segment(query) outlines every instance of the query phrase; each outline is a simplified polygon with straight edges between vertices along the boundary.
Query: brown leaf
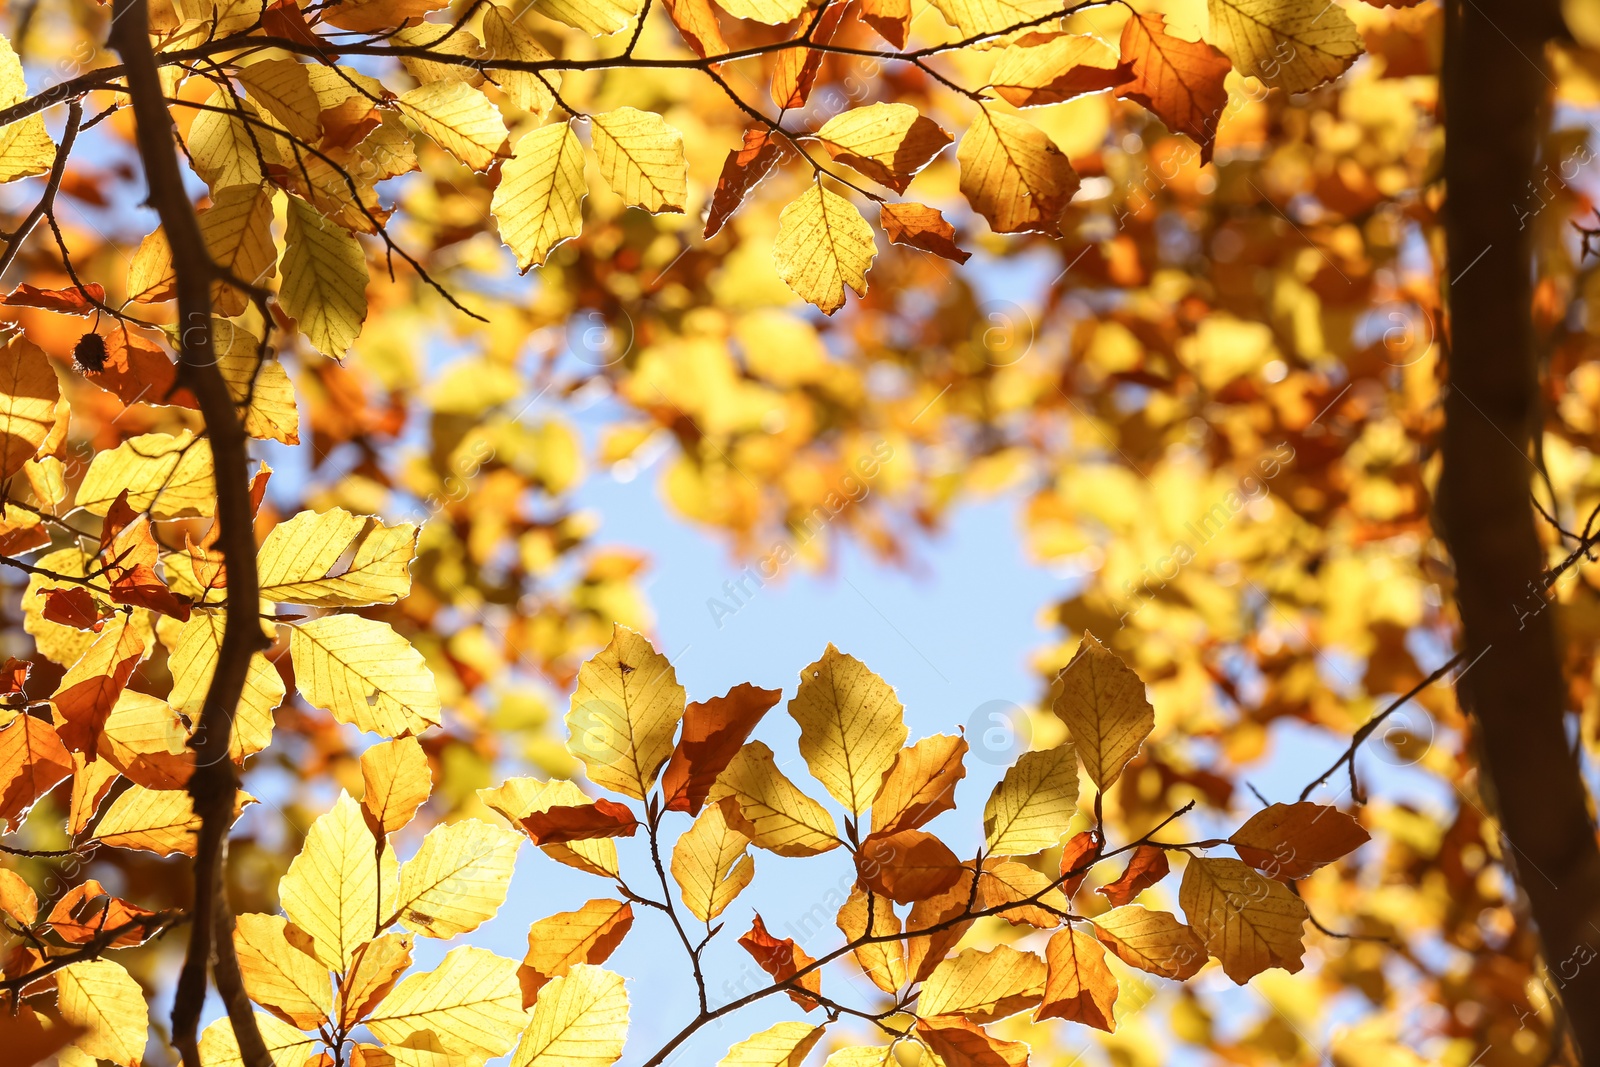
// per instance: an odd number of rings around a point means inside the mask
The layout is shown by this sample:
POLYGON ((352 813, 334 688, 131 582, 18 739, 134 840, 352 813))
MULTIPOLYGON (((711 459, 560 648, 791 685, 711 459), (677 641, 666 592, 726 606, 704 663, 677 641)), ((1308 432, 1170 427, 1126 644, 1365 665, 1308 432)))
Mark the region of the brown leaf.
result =
POLYGON ((912 17, 910 0, 863 0, 861 8, 861 18, 896 49, 904 49, 912 17))
POLYGON ((1368 841, 1370 836, 1353 817, 1334 808, 1307 802, 1290 804, 1273 804, 1253 816, 1229 838, 1243 861, 1274 878, 1285 881, 1301 878, 1355 850, 1368 841))
MULTIPOLYGON (((19 1013, 5 1012, 0 1014, 0 1046, 6 1049, 8 1061, 18 1064, 43 1063, 84 1033, 83 1027, 54 1018, 46 1028, 37 1012, 25 1006, 19 1013)), ((6 967, 7 977, 11 976, 11 968, 6 967)))
POLYGON ((1045 951, 1048 970, 1044 998, 1035 1015, 1035 1022, 1055 1018, 1079 1022, 1107 1032, 1115 1030, 1114 1005, 1119 991, 1116 979, 1105 962, 1105 950, 1093 937, 1069 927, 1052 934, 1045 951))
MULTIPOLYGON (((749 931, 739 938, 739 942, 754 958, 759 966, 777 982, 784 982, 816 961, 801 949, 792 938, 779 939, 771 936, 758 912, 749 931)), ((809 972, 798 981, 798 988, 820 994, 820 968, 809 972)), ((790 989, 789 997, 808 1012, 819 1006, 816 1000, 799 991, 790 989)))
POLYGON ((630 809, 625 805, 604 799, 582 805, 559 805, 522 817, 520 824, 534 843, 540 845, 633 835, 640 825, 630 809))
POLYGON ((1128 904, 1146 888, 1158 882, 1168 874, 1170 869, 1165 851, 1157 846, 1141 845, 1135 849, 1122 875, 1109 884, 1100 887, 1095 891, 1103 894, 1114 908, 1128 904))
POLYGON ((176 366, 163 350, 124 330, 114 330, 105 335, 108 356, 103 369, 98 371, 84 370, 84 377, 94 384, 114 394, 126 404, 143 403, 158 405, 171 405, 198 409, 198 402, 189 389, 176 389, 176 366))
POLYGON ((782 155, 783 149, 766 128, 745 130, 743 147, 729 152, 713 193, 703 237, 709 239, 717 233, 782 155))
POLYGON ((1232 65, 1226 54, 1204 41, 1187 41, 1168 34, 1163 14, 1153 13, 1132 15, 1124 25, 1121 40, 1122 59, 1131 66, 1135 78, 1116 89, 1117 94, 1150 108, 1172 131, 1186 134, 1200 146, 1202 166, 1211 160, 1219 121, 1228 101, 1224 80, 1232 65))
POLYGON ((915 1030, 947 1067, 1026 1067, 1029 1061, 1029 1048, 1026 1043, 998 1038, 976 1025, 956 1016, 942 1016, 918 1020, 915 1030))
POLYGON ((79 660, 67 673, 51 699, 62 721, 59 729, 61 741, 71 750, 84 752, 93 758, 97 750, 98 738, 112 709, 133 671, 145 654, 144 636, 124 615, 113 619, 79 660))
POLYGON ((663 774, 662 791, 668 810, 698 814, 717 778, 737 753, 759 721, 782 698, 782 691, 765 689, 741 682, 722 696, 688 704, 684 717, 681 736, 663 774))
POLYGON ((891 834, 873 834, 864 841, 857 856, 858 884, 869 891, 883 895, 900 903, 908 903, 933 897, 944 892, 961 879, 963 868, 960 859, 938 838, 922 830, 906 830, 891 834))
POLYGON ((919 249, 962 264, 970 258, 970 254, 956 245, 954 228, 943 217, 939 210, 917 203, 887 203, 880 204, 880 225, 891 242, 919 249))

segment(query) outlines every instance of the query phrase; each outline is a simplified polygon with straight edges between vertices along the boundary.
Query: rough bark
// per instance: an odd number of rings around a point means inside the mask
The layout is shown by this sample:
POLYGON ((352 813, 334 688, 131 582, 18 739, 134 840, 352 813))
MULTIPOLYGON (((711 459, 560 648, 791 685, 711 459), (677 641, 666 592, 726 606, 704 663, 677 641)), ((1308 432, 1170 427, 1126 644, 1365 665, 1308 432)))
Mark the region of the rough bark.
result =
POLYGON ((206 971, 211 966, 247 1067, 272 1067, 243 986, 234 946, 224 875, 228 835, 233 819, 238 774, 229 754, 234 715, 245 684, 251 656, 266 644, 259 622, 258 579, 249 484, 247 440, 237 408, 216 363, 212 342, 210 285, 219 273, 206 248, 178 163, 173 123, 166 104, 149 36, 147 0, 115 0, 110 44, 121 54, 136 125, 137 144, 149 190, 148 203, 156 209, 172 250, 176 278, 181 380, 197 397, 212 450, 218 499, 217 521, 227 578, 224 638, 191 744, 197 765, 188 788, 202 824, 197 836, 190 945, 174 998, 172 1039, 187 1067, 199 1067, 196 1032, 206 993, 206 971))
POLYGON ((1508 855, 1535 923, 1554 988, 1564 998, 1575 1044, 1592 1064, 1600 1061, 1600 961, 1588 962, 1600 940, 1600 858, 1583 783, 1565 728, 1566 695, 1553 608, 1542 606, 1542 555, 1529 494, 1535 474, 1532 445, 1542 423, 1535 338, 1531 325, 1532 249, 1519 212, 1533 168, 1550 84, 1543 69, 1544 43, 1560 26, 1556 0, 1448 0, 1443 84, 1450 331, 1439 518, 1455 567, 1466 667, 1457 684, 1463 703, 1475 719, 1486 794, 1500 820, 1508 855))

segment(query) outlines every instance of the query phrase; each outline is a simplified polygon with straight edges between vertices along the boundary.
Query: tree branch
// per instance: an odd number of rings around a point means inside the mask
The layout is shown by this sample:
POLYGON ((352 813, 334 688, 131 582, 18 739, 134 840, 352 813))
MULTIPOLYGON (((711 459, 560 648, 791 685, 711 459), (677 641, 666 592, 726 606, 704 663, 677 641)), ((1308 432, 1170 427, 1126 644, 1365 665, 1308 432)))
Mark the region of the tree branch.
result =
POLYGON ((219 540, 228 574, 224 633, 216 667, 191 744, 197 764, 188 789, 201 822, 194 865, 193 924, 188 952, 174 997, 172 1041, 188 1067, 199 1064, 197 1031, 206 988, 206 968, 211 965, 246 1067, 272 1067, 245 993, 234 948, 224 875, 227 838, 233 819, 238 776, 230 755, 233 720, 253 654, 267 645, 258 621, 258 576, 249 489, 247 439, 231 394, 216 365, 212 339, 210 285, 216 274, 185 189, 174 143, 174 133, 149 38, 147 0, 115 0, 110 43, 122 56, 151 205, 156 208, 172 251, 177 286, 180 373, 200 404, 211 446, 217 487, 219 540))

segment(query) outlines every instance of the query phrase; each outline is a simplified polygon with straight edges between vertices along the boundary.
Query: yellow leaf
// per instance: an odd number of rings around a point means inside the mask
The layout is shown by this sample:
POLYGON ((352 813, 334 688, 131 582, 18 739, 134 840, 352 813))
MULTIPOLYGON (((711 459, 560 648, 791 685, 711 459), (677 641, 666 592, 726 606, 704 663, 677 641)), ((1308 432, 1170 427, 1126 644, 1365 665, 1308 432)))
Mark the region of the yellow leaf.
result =
POLYGON ((279 127, 300 140, 315 145, 322 137, 321 107, 309 80, 306 66, 294 59, 282 58, 257 61, 238 68, 236 75, 251 99, 274 120, 279 127))
POLYGON ((955 808, 955 786, 965 775, 963 758, 969 747, 964 738, 945 735, 932 735, 899 752, 893 765, 884 775, 880 789, 872 801, 871 826, 873 834, 890 834, 920 827, 942 812, 955 808))
MULTIPOLYGON (((149 851, 164 856, 179 853, 193 856, 196 845, 195 836, 201 821, 194 813, 189 795, 185 790, 152 790, 135 784, 117 797, 106 810, 95 829, 95 838, 105 844, 117 847, 149 851)), ((235 811, 252 800, 247 794, 239 792, 235 811)))
POLYGON ((1078 792, 1077 761, 1072 743, 1066 742, 1052 749, 1024 753, 1008 771, 990 795, 983 815, 988 852, 1003 856, 1030 855, 1055 847, 1066 832, 1076 808, 1078 792))
POLYGON ((1059 235, 1058 220, 1080 183, 1065 155, 1046 134, 1023 119, 983 109, 977 114, 958 147, 961 192, 997 233, 1039 232, 1051 236, 1059 235))
POLYGON ((409 1035, 431 1030, 444 1050, 462 1055, 489 1058, 500 1056, 511 1048, 529 1019, 521 1004, 515 962, 476 947, 462 947, 452 950, 434 970, 409 976, 394 989, 366 1025, 386 1045, 402 1044, 409 1035))
POLYGON ((779 25, 797 18, 806 7, 805 0, 718 0, 717 6, 736 18, 747 19, 773 25, 779 25))
POLYGON ((841 844, 833 818, 821 804, 807 796, 777 769, 772 751, 759 741, 746 744, 721 774, 708 797, 708 803, 721 804, 729 823, 761 847, 785 856, 811 856, 831 850, 841 844))
MULTIPOLYGON (((493 789, 479 789, 478 794, 485 804, 503 816, 516 828, 528 814, 546 811, 551 807, 583 805, 591 801, 574 782, 563 780, 542 781, 532 778, 514 778, 493 789)), ((612 839, 592 839, 539 846, 551 858, 580 870, 603 877, 616 878, 619 872, 616 844, 612 839)))
POLYGON ((1105 912, 1093 919, 1094 935, 1125 963, 1150 973, 1177 980, 1186 980, 1194 976, 1205 964, 1207 956, 1206 946, 1193 929, 1182 924, 1170 913, 1148 910, 1137 905, 1128 905, 1105 912))
POLYGON ((621 942, 631 928, 634 916, 630 903, 609 899, 588 900, 578 911, 558 913, 531 924, 528 935, 528 950, 518 971, 525 1007, 532 1007, 540 990, 552 980, 568 974, 576 964, 602 964, 621 942))
POLYGON ((109 760, 134 782, 154 790, 184 789, 193 768, 193 756, 187 747, 189 732, 183 720, 167 702, 142 693, 124 689, 118 696, 109 716, 105 721, 98 748, 99 754, 109 760))
POLYGON ((216 88, 205 102, 205 109, 196 111, 187 140, 190 161, 195 171, 213 191, 232 185, 260 185, 265 179, 260 163, 281 164, 276 137, 254 124, 259 112, 252 104, 216 88))
POLYGON ((1235 71, 1290 93, 1305 92, 1335 78, 1349 68, 1363 51, 1361 35, 1352 19, 1337 3, 1320 0, 1207 0, 1210 28, 1205 37, 1232 60, 1235 71))
POLYGON ((434 828, 427 834, 416 855, 401 868, 397 911, 400 922, 418 933, 435 938, 448 938, 471 931, 494 916, 505 899, 522 836, 472 818, 434 828))
POLYGON ((883 785, 883 777, 894 764, 908 733, 904 720, 904 709, 891 687, 860 661, 829 644, 822 657, 802 670, 799 688, 787 709, 801 728, 799 748, 814 777, 844 806, 857 816, 866 810, 883 785))
POLYGON ((606 36, 627 28, 642 12, 642 0, 535 0, 532 9, 593 36, 606 36))
MULTIPOLYGON (((224 615, 220 612, 197 611, 185 623, 167 663, 174 682, 168 699, 175 708, 196 722, 202 710, 205 696, 215 672, 225 625, 224 615)), ((229 753, 235 761, 241 761, 247 756, 266 749, 270 743, 273 724, 273 712, 282 702, 286 694, 285 684, 277 669, 264 653, 257 652, 252 655, 244 689, 236 709, 229 753)))
POLYGON ((328 968, 311 955, 311 939, 280 916, 261 914, 242 914, 237 916, 233 938, 246 990, 251 999, 302 1030, 314 1030, 325 1022, 332 1011, 333 1000, 328 968))
MULTIPOLYGON (((199 213, 198 220, 208 250, 217 266, 241 282, 262 287, 275 275, 277 255, 271 232, 273 218, 272 197, 265 189, 250 184, 215 189, 211 206, 199 213)), ((219 316, 239 315, 249 305, 249 297, 243 290, 219 281, 213 288, 213 301, 219 316)))
POLYGON ((652 213, 683 212, 687 191, 687 169, 682 134, 664 121, 660 115, 629 106, 591 116, 592 141, 600 171, 607 184, 630 206, 639 206, 652 213))
POLYGON ((150 511, 152 519, 161 520, 194 516, 208 517, 215 513, 216 497, 210 441, 196 438, 190 430, 182 430, 177 436, 155 433, 131 437, 116 448, 96 454, 78 489, 76 504, 95 515, 103 517, 120 494, 127 489, 129 506, 136 511, 150 511))
POLYGON ((893 1045, 882 1047, 852 1047, 839 1049, 830 1054, 823 1067, 894 1067, 898 1064, 893 1045))
POLYGON ((511 159, 501 169, 501 179, 491 199, 491 211, 497 221, 502 239, 515 254, 520 272, 543 263, 551 250, 565 240, 577 236, 582 230, 581 206, 585 193, 583 147, 568 123, 559 123, 531 131, 518 141, 511 159))
POLYGON ((367 313, 366 289, 368 277, 365 255, 356 237, 296 196, 289 196, 282 280, 279 295, 284 310, 296 319, 299 328, 316 351, 337 358, 343 357, 358 336, 367 313))
POLYGON ((334 615, 312 620, 291 628, 290 649, 298 688, 309 703, 331 712, 337 720, 386 737, 420 733, 439 723, 442 705, 433 676, 419 651, 384 622, 353 615, 334 615))
POLYGON ((689 830, 681 835, 674 847, 671 860, 671 871, 680 888, 684 906, 697 918, 708 923, 724 910, 750 882, 754 873, 754 860, 746 851, 751 839, 728 825, 721 806, 713 804, 704 808, 689 830))
POLYGON ((396 861, 392 848, 383 846, 381 882, 376 841, 365 824, 359 804, 342 791, 334 807, 314 822, 299 853, 279 882, 279 900, 289 920, 313 939, 315 956, 328 970, 344 972, 358 947, 376 936, 379 922, 391 913, 396 894, 396 861))
POLYGON ((1268 967, 1281 967, 1292 973, 1301 970, 1303 926, 1308 914, 1305 904, 1283 884, 1262 874, 1237 859, 1190 857, 1181 882, 1179 900, 1183 911, 1212 956, 1219 959, 1227 976, 1240 986, 1268 967))
POLYGON ((1002 52, 989 77, 991 85, 1002 98, 1018 108, 1060 103, 1086 93, 1112 88, 1128 81, 1133 75, 1120 66, 1117 52, 1094 35, 1039 32, 1025 35, 1007 46, 1002 52))
MULTIPOLYGON (((0 184, 49 171, 54 161, 55 147, 47 132, 42 114, 38 113, 0 128, 0 184)), ((7 39, 0 35, 0 109, 8 108, 27 98, 28 92, 21 62, 7 39)))
POLYGON ((670 662, 639 633, 618 624, 608 645, 579 668, 577 684, 565 722, 569 731, 568 750, 585 764, 590 781, 642 801, 672 752, 675 731, 686 710, 686 695, 670 662))
POLYGON ((59 382, 46 354, 20 331, 11 335, 0 349, 0 478, 12 478, 35 455, 55 424, 55 408, 60 396, 59 382))
POLYGON ((870 178, 899 192, 904 192, 913 177, 954 139, 910 104, 880 102, 849 110, 830 119, 816 133, 831 157, 849 166, 870 178))
MULTIPOLYGON (((552 56, 521 23, 496 4, 485 8, 482 24, 486 49, 490 57, 528 63, 551 61, 552 56)), ((555 105, 552 87, 559 88, 560 73, 554 70, 543 75, 549 84, 534 72, 496 68, 491 64, 488 68, 495 82, 517 106, 535 115, 545 115, 555 105)))
POLYGON ((38 899, 33 889, 19 874, 7 868, 0 868, 0 911, 21 925, 31 927, 38 918, 38 899))
MULTIPOLYGON (((273 1016, 256 1012, 255 1019, 274 1067, 304 1067, 315 1051, 316 1040, 273 1016)), ((199 1051, 202 1067, 247 1067, 239 1049, 231 1021, 225 1016, 207 1026, 200 1036, 199 1051)))
POLYGON ((608 1067, 621 1056, 628 1028, 629 1003, 622 976, 592 965, 576 964, 566 976, 554 979, 540 991, 532 1020, 512 1056, 509 1067, 608 1067))
POLYGON ((950 25, 957 28, 963 38, 997 33, 1005 29, 1044 19, 1060 12, 1060 5, 1053 0, 933 0, 934 5, 950 25))
POLYGON ((1060 676, 1060 686, 1053 705, 1054 712, 1067 725, 1086 773, 1103 793, 1115 783, 1154 726, 1154 711, 1147 699, 1143 682, 1120 658, 1086 633, 1078 651, 1060 676))
POLYGON ((416 553, 418 528, 409 522, 388 526, 374 517, 357 515, 336 507, 324 512, 303 511, 273 527, 257 554, 262 599, 323 607, 394 604, 410 592, 410 565, 416 553))
POLYGON ((397 107, 427 135, 453 156, 473 170, 481 173, 505 154, 506 128, 500 114, 482 91, 462 81, 444 80, 423 85, 400 95, 396 101, 397 107))
POLYGON ((74 1045, 90 1056, 128 1067, 138 1067, 142 1061, 149 1028, 148 1011, 144 995, 139 985, 122 966, 109 960, 97 959, 68 964, 56 973, 59 1012, 64 1022, 82 1028, 84 1032, 74 1039, 74 1045))
POLYGON ((361 753, 360 762, 365 790, 361 803, 368 824, 375 835, 392 833, 407 825, 417 810, 430 796, 433 784, 428 760, 418 740, 409 736, 373 745, 361 753))
POLYGON ((924 983, 917 1004, 918 1015, 960 1015, 975 1023, 986 1023, 1024 1010, 1038 1004, 1043 996, 1047 972, 1046 963, 1032 952, 1020 952, 1005 944, 988 951, 968 949, 940 963, 924 983))
POLYGON ((252 437, 277 440, 287 444, 299 444, 298 415, 293 386, 282 363, 273 357, 270 350, 263 353, 258 338, 225 319, 212 319, 213 342, 218 368, 236 405, 243 408, 244 431, 252 437))
POLYGON ((351 963, 338 984, 338 1026, 347 1031, 371 1013, 390 991, 400 976, 411 965, 414 934, 387 933, 358 947, 355 951, 351 963))
POLYGON ((783 281, 797 294, 830 315, 844 305, 846 284, 860 296, 867 291, 866 273, 878 252, 871 227, 850 201, 814 183, 781 211, 773 252, 776 269, 783 281))
MULTIPOLYGON (((859 886, 855 886, 836 916, 836 923, 848 941, 853 942, 867 935, 878 936, 900 933, 902 926, 891 901, 882 895, 872 894, 869 923, 868 894, 859 886)), ((904 942, 896 940, 866 944, 854 950, 854 957, 864 973, 882 991, 894 994, 905 985, 908 977, 904 942)))
POLYGON ((1053 933, 1046 947, 1048 974, 1042 1001, 1035 1016, 1035 1022, 1056 1018, 1079 1022, 1109 1032, 1115 1029, 1114 1005, 1119 991, 1117 981, 1105 961, 1105 950, 1093 937, 1070 927, 1053 933))
POLYGON ((728 1052, 718 1063, 717 1067, 800 1067, 808 1054, 821 1038, 824 1027, 793 1021, 780 1023, 731 1046, 728 1052))

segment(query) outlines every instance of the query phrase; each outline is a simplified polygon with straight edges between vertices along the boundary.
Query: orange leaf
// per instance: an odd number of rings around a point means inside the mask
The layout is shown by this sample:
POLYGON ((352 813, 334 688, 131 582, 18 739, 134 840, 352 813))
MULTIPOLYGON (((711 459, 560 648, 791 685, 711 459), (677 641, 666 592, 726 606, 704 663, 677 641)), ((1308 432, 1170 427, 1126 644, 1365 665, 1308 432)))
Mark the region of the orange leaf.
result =
POLYGON ((1201 165, 1211 161, 1217 126, 1228 101, 1224 81, 1233 64, 1219 49, 1202 41, 1187 41, 1168 34, 1163 14, 1134 14, 1124 25, 1121 41, 1121 58, 1133 68, 1134 80, 1116 89, 1117 95, 1136 101, 1153 111, 1171 130, 1186 134, 1201 147, 1201 165))
MULTIPOLYGON (((151 911, 110 895, 99 881, 90 879, 68 891, 53 907, 47 920, 52 930, 69 943, 76 944, 88 943, 104 932, 121 928, 138 919, 155 915, 151 911)), ((108 947, 117 948, 138 945, 149 937, 150 927, 138 927, 110 942, 108 947)))
POLYGON ((1106 43, 1091 35, 1037 32, 1020 37, 1004 50, 991 75, 993 88, 1006 101, 1019 108, 1061 103, 1087 94, 1113 88, 1132 80, 1133 74, 1106 43))
POLYGON ((56 731, 47 722, 22 712, 0 731, 0 822, 15 828, 32 805, 49 790, 72 773, 72 760, 56 731))
POLYGON ((742 682, 723 696, 689 704, 684 715, 682 733, 663 775, 662 788, 667 810, 698 814, 717 778, 737 753, 759 721, 782 698, 782 690, 768 690, 742 682))
POLYGON ((52 587, 44 589, 44 605, 43 616, 46 620, 82 630, 88 630, 98 633, 102 629, 104 614, 101 606, 88 589, 80 586, 68 587, 52 587))
POLYGON ((943 217, 939 210, 917 203, 885 203, 880 206, 880 225, 891 242, 906 245, 963 264, 970 258, 970 254, 956 246, 954 228, 943 217))
POLYGON ((948 1067, 1024 1067, 1028 1063, 1029 1049, 1027 1043, 997 1038, 978 1026, 955 1016, 942 1016, 919 1020, 916 1025, 917 1033, 948 1067))
POLYGON ((163 350, 124 330, 114 330, 105 335, 107 357, 103 368, 99 370, 83 369, 84 377, 94 384, 114 394, 126 404, 143 403, 158 405, 172 405, 198 409, 198 402, 189 390, 176 388, 176 366, 163 350))
POLYGON ((628 806, 604 799, 589 804, 556 806, 526 816, 519 822, 535 844, 543 845, 599 838, 632 836, 640 825, 628 806))
POLYGON ((10 293, 0 300, 5 305, 30 307, 76 315, 86 315, 96 309, 90 298, 103 304, 106 295, 104 287, 96 283, 88 283, 82 291, 75 287, 62 289, 42 289, 27 283, 21 283, 10 293))
POLYGON ((778 160, 783 150, 767 129, 746 129, 742 147, 729 152, 713 194, 703 235, 707 240, 716 234, 778 160))
POLYGON ((1307 802, 1292 804, 1273 804, 1254 815, 1228 839, 1245 862, 1274 878, 1286 881, 1303 877, 1353 851, 1369 840, 1370 836, 1353 817, 1334 808, 1307 802))
POLYGON ((1104 895, 1113 907, 1119 907, 1129 903, 1146 888, 1160 881, 1170 872, 1169 864, 1164 849, 1150 845, 1141 845, 1135 849, 1123 874, 1112 883, 1099 887, 1096 891, 1104 895))
POLYGON ((862 0, 861 18, 896 49, 903 49, 907 38, 912 17, 910 0, 862 0))
POLYGON ((598 899, 589 901, 580 910, 555 914, 531 924, 528 936, 528 950, 517 972, 525 1009, 533 1006, 541 989, 553 979, 568 974, 575 964, 599 965, 605 962, 631 929, 634 917, 631 904, 614 900, 598 899))
MULTIPOLYGON (((813 87, 825 53, 814 49, 791 48, 780 52, 775 63, 771 86, 773 99, 779 108, 785 110, 804 107, 813 87)), ((826 7, 811 36, 813 42, 824 44, 830 43, 848 5, 835 2, 826 7)))
MULTIPOLYGON (((792 938, 779 939, 771 936, 758 912, 749 931, 739 938, 739 942, 755 959, 758 965, 777 982, 783 982, 791 978, 800 970, 813 964, 815 960, 801 949, 792 938)), ((820 994, 820 969, 809 972, 797 982, 801 989, 820 994)), ((797 990, 789 990, 789 997, 808 1012, 819 1005, 814 999, 797 990)))
POLYGON ((1109 1032, 1115 1029, 1113 1007, 1119 991, 1117 981, 1105 962, 1105 950, 1095 938, 1069 927, 1059 931, 1050 938, 1045 952, 1048 969, 1044 998, 1035 1016, 1035 1021, 1058 1018, 1079 1022, 1109 1032))
POLYGON ((863 888, 901 903, 907 903, 929 898, 945 892, 961 878, 963 870, 960 859, 938 838, 922 830, 905 830, 891 834, 873 834, 864 841, 857 856, 858 882, 863 888))
MULTIPOLYGON (((43 1063, 85 1031, 83 1027, 56 1018, 48 1028, 41 1022, 41 1017, 31 1009, 24 1007, 20 1013, 13 1014, 9 1011, 0 1014, 0 1047, 6 1048, 8 1060, 20 1064, 43 1063)), ((26 973, 32 967, 23 967, 21 973, 26 973)), ((8 976, 13 968, 7 967, 8 976)))
POLYGON ((1068 840, 1062 848, 1059 871, 1064 876, 1076 871, 1062 883, 1061 890, 1069 898, 1074 894, 1086 876, 1089 869, 1099 857, 1102 845, 1094 831, 1083 831, 1068 840))
POLYGON ((125 616, 113 620, 63 678, 57 691, 51 698, 63 722, 59 728, 61 741, 71 750, 84 752, 93 758, 96 753, 99 736, 112 709, 133 671, 145 654, 144 636, 125 616))
MULTIPOLYGON (((965 913, 972 894, 972 871, 964 871, 957 882, 942 894, 915 902, 906 921, 905 928, 908 932, 928 929, 956 919, 965 913)), ((973 920, 965 920, 933 933, 907 938, 907 960, 912 982, 922 982, 956 945, 972 925, 973 920)))
POLYGON ((664 6, 687 46, 701 59, 729 52, 729 47, 722 35, 715 10, 709 0, 663 0, 664 6))

